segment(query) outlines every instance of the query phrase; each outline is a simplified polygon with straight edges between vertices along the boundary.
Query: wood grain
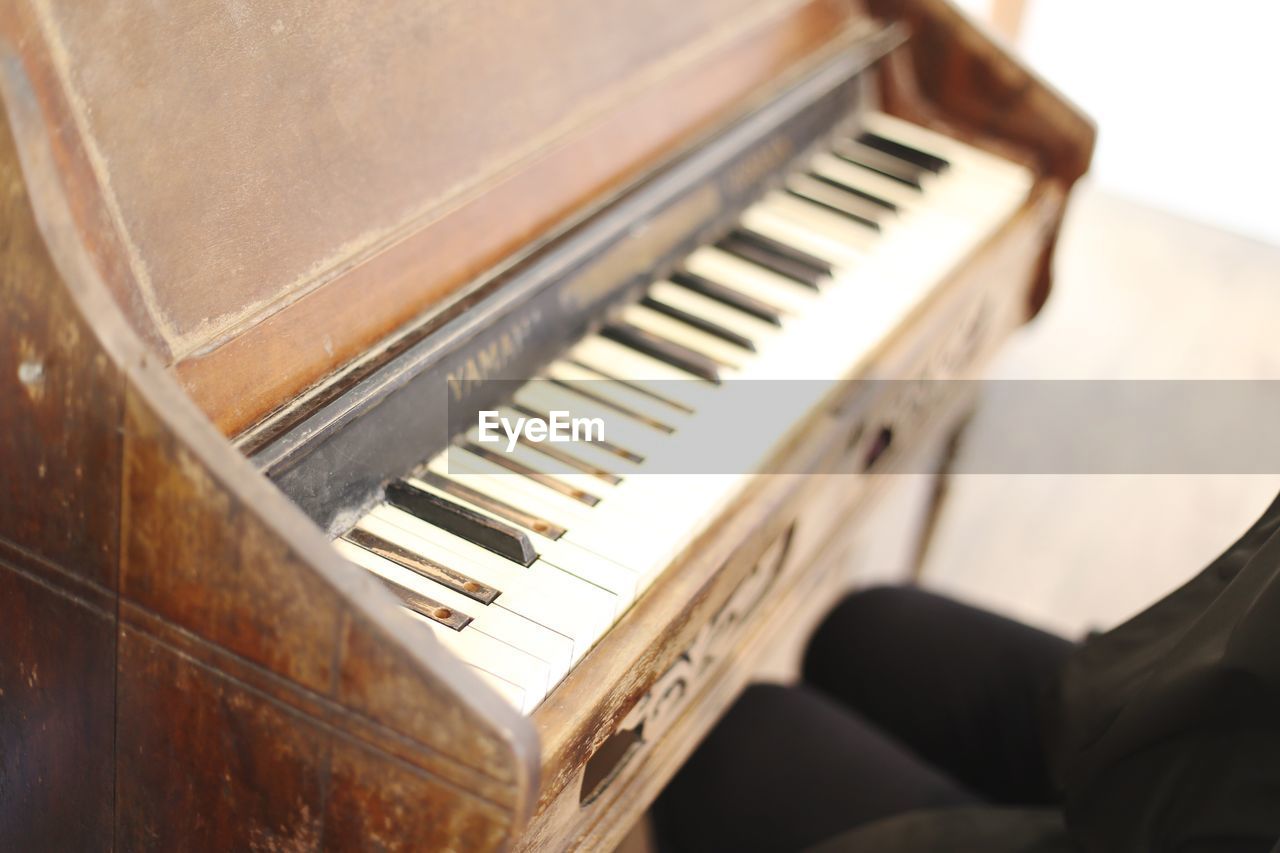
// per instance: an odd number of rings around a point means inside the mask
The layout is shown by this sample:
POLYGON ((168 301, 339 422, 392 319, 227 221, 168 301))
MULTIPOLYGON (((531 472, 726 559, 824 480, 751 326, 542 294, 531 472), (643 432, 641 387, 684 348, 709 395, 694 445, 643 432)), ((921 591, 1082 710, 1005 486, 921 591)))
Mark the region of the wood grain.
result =
POLYGON ((440 654, 430 635, 399 616, 391 598, 338 559, 322 535, 217 434, 127 324, 79 236, 31 83, 0 43, 0 175, 4 176, 4 288, 19 310, 0 312, 0 388, 16 404, 0 410, 0 461, 18 476, 15 497, 0 514, 0 692, 0 844, 16 849, 125 847, 129 849, 319 847, 326 823, 359 825, 349 807, 385 813, 418 796, 444 804, 448 814, 420 843, 498 845, 532 804, 532 729, 459 665, 440 654), (372 787, 356 796, 331 772, 333 755, 358 754, 364 782, 397 775, 416 780, 412 785, 372 787))

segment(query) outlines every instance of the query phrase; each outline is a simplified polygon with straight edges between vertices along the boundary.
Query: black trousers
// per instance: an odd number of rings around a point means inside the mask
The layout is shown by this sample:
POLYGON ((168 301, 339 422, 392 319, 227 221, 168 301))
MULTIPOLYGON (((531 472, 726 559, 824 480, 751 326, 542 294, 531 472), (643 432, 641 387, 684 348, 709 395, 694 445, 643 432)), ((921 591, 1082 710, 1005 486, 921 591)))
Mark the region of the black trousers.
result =
POLYGON ((661 795, 653 810, 655 831, 663 851, 796 851, 871 821, 919 809, 979 804, 1050 805, 1056 800, 1045 759, 1044 732, 1048 696, 1073 644, 1020 623, 913 588, 879 588, 853 594, 834 609, 809 642, 800 686, 754 685, 744 693, 661 795))

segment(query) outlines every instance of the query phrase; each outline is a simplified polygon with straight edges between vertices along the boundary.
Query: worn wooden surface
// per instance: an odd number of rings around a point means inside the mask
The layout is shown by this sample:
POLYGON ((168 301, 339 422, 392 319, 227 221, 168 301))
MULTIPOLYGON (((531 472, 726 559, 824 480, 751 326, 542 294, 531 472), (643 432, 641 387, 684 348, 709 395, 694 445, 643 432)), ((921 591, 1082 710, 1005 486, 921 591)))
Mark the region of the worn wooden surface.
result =
POLYGON ((5 311, 0 314, 0 395, 0 464, 4 472, 0 535, 0 843, 5 849, 307 849, 313 847, 499 847, 532 803, 533 739, 528 724, 454 661, 441 654, 429 634, 404 623, 387 593, 337 558, 323 535, 260 476, 194 407, 120 314, 78 235, 36 99, 12 54, 0 51, 0 86, 6 108, 0 123, 5 311), (395 822, 401 814, 415 814, 418 824, 395 822))
POLYGON ((0 849, 91 849, 112 834, 115 639, 115 590, 120 516, 119 485, 121 442, 118 429, 123 396, 123 375, 102 355, 71 297, 58 285, 56 269, 39 233, 9 125, 0 118, 0 849))
POLYGON ((133 326, 174 370, 195 402, 229 435, 240 431, 608 190, 627 180, 774 85, 800 60, 837 37, 852 18, 843 0, 685 0, 537 3, 393 2, 371 9, 331 1, 301 10, 277 1, 230 7, 216 0, 193 0, 159 14, 152 4, 125 1, 105 10, 79 3, 22 0, 0 25, 18 46, 50 121, 64 128, 57 141, 82 227, 95 246, 95 260, 133 326))

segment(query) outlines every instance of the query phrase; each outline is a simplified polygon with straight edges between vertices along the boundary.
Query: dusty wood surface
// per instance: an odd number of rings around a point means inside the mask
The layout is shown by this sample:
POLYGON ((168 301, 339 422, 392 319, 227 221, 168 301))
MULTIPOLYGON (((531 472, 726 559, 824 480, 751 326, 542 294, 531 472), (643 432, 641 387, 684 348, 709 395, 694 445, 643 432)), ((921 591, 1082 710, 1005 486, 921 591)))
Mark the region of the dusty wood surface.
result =
POLYGON ((126 324, 79 242, 36 100, 8 54, 0 64, 6 111, 0 129, 0 175, 4 186, 4 311, 0 316, 1 419, 0 462, 6 472, 0 532, 0 581, 5 593, 0 662, 0 793, 6 818, 0 822, 0 846, 11 849, 43 848, 208 849, 365 847, 378 838, 393 846, 500 846, 531 801, 532 734, 526 723, 419 632, 405 629, 389 596, 338 560, 321 533, 279 495, 205 420, 126 324))
POLYGON ((684 0, 541 3, 394 2, 371 9, 330 1, 300 10, 282 2, 236 5, 197 0, 163 10, 142 2, 115 3, 106 12, 91 5, 22 0, 0 25, 16 46, 50 123, 63 128, 56 141, 74 211, 99 269, 135 330, 171 365, 194 400, 226 434, 237 433, 562 220, 774 86, 802 59, 839 35, 852 18, 841 0, 684 0))

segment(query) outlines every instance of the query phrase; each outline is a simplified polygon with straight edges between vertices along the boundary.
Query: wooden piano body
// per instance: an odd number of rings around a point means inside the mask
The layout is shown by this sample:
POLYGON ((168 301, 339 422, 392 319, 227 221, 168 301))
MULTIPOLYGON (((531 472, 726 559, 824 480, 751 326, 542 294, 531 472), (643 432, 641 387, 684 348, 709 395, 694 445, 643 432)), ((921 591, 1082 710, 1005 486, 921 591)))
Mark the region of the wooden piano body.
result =
POLYGON ((969 400, 837 399, 802 420, 776 459, 776 475, 755 478, 528 718, 511 709, 329 546, 352 508, 404 468, 412 444, 436 448, 493 393, 491 379, 528 376, 639 281, 709 235, 844 117, 871 104, 1030 166, 1037 178, 1025 205, 938 287, 912 321, 888 334, 866 362, 882 377, 970 376, 1004 336, 1036 311, 1048 292, 1050 254, 1069 188, 1087 166, 1094 134, 1090 123, 938 0, 676 0, 539 3, 229 4, 200 0, 165 6, 11 0, 0 23, 0 848, 11 849, 606 849, 622 836, 741 687, 776 636, 821 610, 840 592, 835 558, 856 514, 883 489, 883 474, 938 445, 969 400), (891 427, 894 443, 870 475, 860 473, 878 433, 891 427), (464 398, 446 414, 444 377, 461 378, 464 398))

